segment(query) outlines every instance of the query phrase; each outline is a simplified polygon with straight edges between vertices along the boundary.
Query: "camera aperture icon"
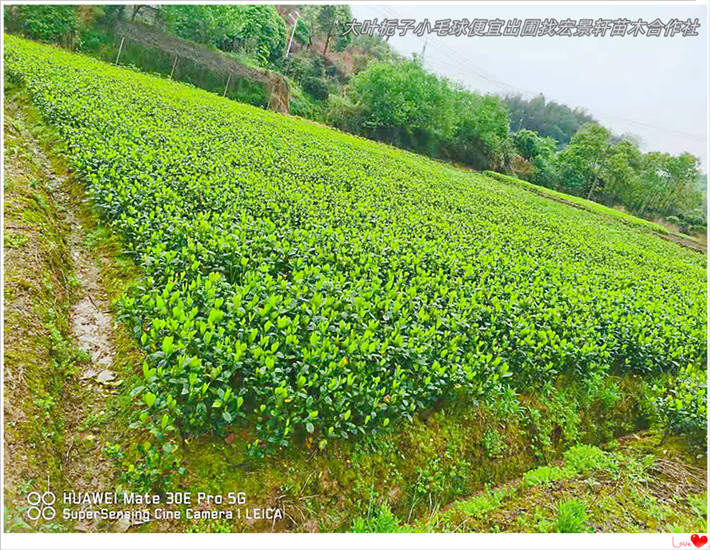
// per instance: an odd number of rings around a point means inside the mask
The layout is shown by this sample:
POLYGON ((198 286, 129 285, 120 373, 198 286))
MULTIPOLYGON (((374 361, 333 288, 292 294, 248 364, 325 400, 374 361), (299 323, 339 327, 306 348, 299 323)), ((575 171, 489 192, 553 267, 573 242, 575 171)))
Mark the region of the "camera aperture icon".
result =
POLYGON ((34 491, 27 494, 27 502, 29 506, 25 513, 27 518, 32 521, 40 519, 40 517, 45 520, 51 520, 55 518, 56 512, 54 505, 56 498, 55 494, 49 491, 42 493, 34 491))

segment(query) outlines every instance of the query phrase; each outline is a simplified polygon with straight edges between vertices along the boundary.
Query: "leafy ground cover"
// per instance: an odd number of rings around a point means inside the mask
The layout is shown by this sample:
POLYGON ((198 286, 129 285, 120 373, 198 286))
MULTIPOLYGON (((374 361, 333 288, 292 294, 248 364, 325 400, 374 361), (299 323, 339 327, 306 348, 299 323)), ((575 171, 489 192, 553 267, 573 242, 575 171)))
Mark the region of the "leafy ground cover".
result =
POLYGON ((693 236, 682 233, 678 230, 674 231, 658 223, 641 218, 628 213, 587 199, 548 188, 508 175, 490 171, 484 171, 486 175, 500 181, 520 186, 542 196, 564 203, 576 206, 601 215, 610 216, 628 224, 648 229, 668 239, 700 252, 707 253, 707 247, 703 240, 697 236, 693 236))
POLYGON ((475 496, 460 499, 444 509, 435 509, 417 522, 407 523, 394 514, 387 499, 371 505, 366 514, 353 520, 351 528, 354 532, 522 532, 582 533, 603 532, 665 532, 682 533, 707 531, 707 473, 705 461, 684 452, 682 442, 677 439, 663 443, 659 433, 643 432, 614 441, 603 449, 593 445, 576 445, 564 452, 564 458, 557 463, 528 470, 523 476, 502 485, 489 485, 475 496))
POLYGON ((640 227, 644 227, 662 235, 672 235, 677 238, 680 243, 700 251, 706 251, 705 245, 696 237, 674 232, 662 225, 604 205, 584 198, 551 189, 511 176, 490 171, 483 172, 488 176, 501 181, 521 186, 535 193, 557 200, 573 204, 590 211, 616 218, 626 223, 640 227))
MULTIPOLYGON (((576 445, 568 450, 558 465, 541 467, 527 471, 522 478, 502 487, 491 487, 473 498, 460 500, 447 509, 433 515, 426 525, 419 525, 420 529, 447 531, 580 532, 636 531, 681 532, 707 532, 707 485, 705 461, 691 458, 678 451, 678 440, 667 446, 659 446, 659 434, 646 433, 627 437, 604 450, 594 446, 576 445)), ((399 523, 395 529, 404 527, 399 523)))
MULTIPOLYGON (((112 328, 115 378, 101 383, 87 378, 89 354, 76 350, 68 355, 51 345, 48 354, 62 358, 61 368, 45 369, 46 362, 32 359, 46 352, 41 325, 34 323, 26 333, 37 338, 5 339, 5 380, 14 384, 18 371, 25 381, 65 376, 51 387, 52 419, 64 421, 49 424, 46 416, 24 408, 36 404, 28 397, 42 391, 19 383, 6 393, 5 410, 6 456, 14 457, 5 470, 5 527, 11 531, 193 531, 337 531, 383 527, 383 520, 373 514, 384 507, 397 522, 419 520, 455 499, 481 491, 482 487, 508 481, 540 463, 557 459, 566 448, 580 441, 595 444, 646 427, 650 389, 640 377, 592 377, 575 386, 549 386, 533 395, 508 390, 487 395, 483 402, 464 401, 417 415, 407 429, 330 444, 323 452, 308 441, 304 446, 265 460, 249 456, 247 445, 253 435, 248 427, 231 432, 224 438, 206 435, 186 440, 180 453, 185 471, 176 484, 186 489, 226 494, 231 491, 246 491, 252 505, 283 509, 283 519, 240 522, 217 521, 128 523, 99 521, 26 522, 23 513, 28 492, 51 487, 55 490, 112 486, 119 490, 136 480, 130 473, 141 466, 127 443, 141 442, 142 434, 130 429, 130 395, 118 389, 133 387, 142 360, 119 322, 112 328), (112 464, 106 461, 106 451, 122 459, 112 464), (365 523, 355 526, 352 518, 359 518, 365 523)), ((15 202, 15 189, 31 181, 45 213, 57 222, 56 234, 39 224, 44 243, 64 251, 64 260, 38 265, 40 257, 25 239, 13 239, 5 258, 15 255, 6 265, 6 310, 17 314, 6 318, 4 330, 17 336, 25 330, 17 319, 29 319, 27 311, 45 312, 50 308, 11 290, 20 271, 27 287, 47 279, 71 282, 72 291, 53 323, 65 327, 63 344, 69 351, 85 345, 83 328, 77 336, 77 310, 91 313, 108 308, 101 294, 112 300, 126 292, 136 275, 132 262, 120 254, 120 247, 92 210, 82 185, 65 163, 62 141, 31 105, 26 91, 10 83, 5 88, 6 236, 34 228, 19 224, 38 218, 32 203, 15 202), (98 268, 96 280, 87 270, 87 260, 98 268)), ((106 327, 95 326, 98 335, 105 335, 106 327)), ((45 404, 51 399, 42 396, 35 402, 45 404)))
POLYGON ((635 374, 657 384, 658 401, 668 413, 667 429, 703 432, 705 394, 700 386, 706 362, 706 258, 648 232, 540 197, 485 176, 450 168, 425 158, 222 99, 189 87, 6 35, 5 77, 26 86, 40 112, 64 136, 71 159, 100 211, 146 274, 139 289, 121 300, 122 315, 147 355, 140 379, 131 392, 143 408, 133 427, 151 432, 143 447, 145 484, 164 480, 165 462, 189 435, 208 432, 224 435, 239 426, 254 426, 251 454, 279 451, 295 441, 324 450, 330 441, 386 431, 390 426, 410 421, 419 411, 526 391, 549 390, 559 382, 582 383, 635 374), (687 386, 696 390, 690 400, 685 389, 674 390, 674 374, 682 370, 687 386))
POLYGON ((631 224, 650 229, 658 233, 665 234, 671 233, 669 229, 661 225, 606 206, 590 200, 554 190, 511 176, 490 171, 486 171, 485 174, 497 180, 521 186, 544 196, 569 202, 591 211, 600 213, 617 218, 631 224))

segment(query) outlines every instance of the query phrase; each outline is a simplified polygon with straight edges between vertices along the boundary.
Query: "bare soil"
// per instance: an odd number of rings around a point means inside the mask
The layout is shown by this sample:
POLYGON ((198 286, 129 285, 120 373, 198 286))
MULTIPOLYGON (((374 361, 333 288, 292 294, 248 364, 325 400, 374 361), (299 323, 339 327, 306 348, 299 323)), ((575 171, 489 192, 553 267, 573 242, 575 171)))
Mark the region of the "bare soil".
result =
MULTIPOLYGON (((114 465, 104 452, 112 412, 108 408, 110 397, 122 383, 113 369, 116 353, 114 338, 115 325, 100 268, 108 260, 87 247, 87 231, 82 221, 89 209, 84 196, 77 196, 73 175, 44 149, 25 106, 6 96, 5 109, 6 152, 5 161, 5 311, 11 313, 4 318, 5 346, 5 425, 10 428, 5 439, 5 502, 11 509, 25 506, 25 494, 33 490, 113 491, 114 465), (30 216, 34 207, 41 212, 30 216)), ((72 526, 78 531, 99 531, 98 522, 84 522, 72 526)), ((16 517, 18 530, 26 530, 22 523, 26 518, 16 517)))

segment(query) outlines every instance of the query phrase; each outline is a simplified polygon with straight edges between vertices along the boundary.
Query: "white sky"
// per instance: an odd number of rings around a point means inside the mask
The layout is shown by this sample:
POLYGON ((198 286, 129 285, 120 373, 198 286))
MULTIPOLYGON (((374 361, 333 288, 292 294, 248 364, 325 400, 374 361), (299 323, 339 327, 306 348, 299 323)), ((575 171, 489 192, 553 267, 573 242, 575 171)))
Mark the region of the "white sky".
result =
MULTIPOLYGON (((426 66, 434 72, 461 82, 471 89, 491 93, 521 92, 526 99, 542 92, 547 99, 583 108, 617 134, 629 132, 641 138, 643 150, 659 150, 675 154, 688 151, 702 159, 704 171, 708 165, 707 140, 708 97, 707 6, 635 4, 617 5, 519 5, 515 4, 477 5, 468 4, 418 5, 398 2, 389 4, 351 4, 353 16, 359 20, 393 18, 423 20, 474 18, 491 19, 554 18, 558 20, 592 18, 643 20, 700 19, 699 37, 650 38, 645 36, 631 37, 566 38, 562 37, 441 37, 429 34, 425 58, 426 66)), ((391 45, 402 54, 421 53, 426 38, 410 34, 404 37, 395 36, 390 39, 391 45)))

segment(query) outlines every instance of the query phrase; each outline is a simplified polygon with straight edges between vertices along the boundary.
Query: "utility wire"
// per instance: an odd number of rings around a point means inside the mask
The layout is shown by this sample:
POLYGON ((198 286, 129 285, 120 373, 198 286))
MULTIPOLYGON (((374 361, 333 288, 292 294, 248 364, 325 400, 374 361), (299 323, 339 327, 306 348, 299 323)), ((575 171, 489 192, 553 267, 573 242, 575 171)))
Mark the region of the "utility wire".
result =
MULTIPOLYGON (((476 65, 466 53, 455 50, 435 36, 428 36, 427 47, 433 47, 444 59, 437 60, 437 64, 442 63, 452 69, 469 76, 474 75, 480 80, 505 91, 507 93, 513 92, 523 96, 536 97, 538 93, 509 84, 476 65)), ((598 115, 610 118, 643 128, 662 132, 685 139, 706 143, 708 138, 662 127, 652 124, 638 121, 595 109, 598 115)), ((402 18, 396 11, 386 5, 372 6, 381 16, 389 19, 393 18, 398 19, 402 18)), ((433 71, 437 68, 430 62, 425 62, 433 71)), ((416 37, 422 42, 422 37, 416 37)))

